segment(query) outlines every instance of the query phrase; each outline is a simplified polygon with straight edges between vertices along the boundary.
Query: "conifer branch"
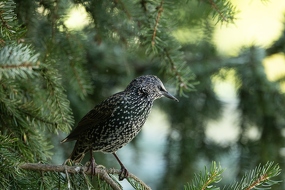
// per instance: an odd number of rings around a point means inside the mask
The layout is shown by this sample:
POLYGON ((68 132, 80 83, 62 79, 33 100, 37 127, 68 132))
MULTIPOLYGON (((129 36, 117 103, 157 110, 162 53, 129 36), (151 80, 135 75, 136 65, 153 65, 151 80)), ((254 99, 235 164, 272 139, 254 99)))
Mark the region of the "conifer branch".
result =
MULTIPOLYGON (((36 171, 45 172, 59 172, 63 173, 76 174, 83 173, 89 175, 91 175, 91 170, 86 166, 77 166, 57 165, 51 165, 35 163, 24 163, 26 164, 19 165, 19 168, 26 170, 36 171)), ((115 190, 121 190, 121 188, 114 179, 113 179, 108 175, 110 174, 114 174, 118 175, 120 174, 120 170, 116 169, 107 169, 100 167, 96 167, 95 174, 96 175, 97 175, 103 180, 107 183, 115 190)), ((145 190, 150 190, 151 188, 146 185, 146 184, 133 174, 129 172, 128 177, 128 178, 133 180, 140 184, 145 190)))
POLYGON ((1 37, 0 40, 0 46, 4 46, 5 44, 5 39, 4 41, 1 37))
POLYGON ((236 190, 244 189, 246 190, 259 189, 267 189, 268 186, 271 186, 280 182, 281 181, 276 181, 271 179, 279 175, 281 170, 278 164, 276 164, 273 162, 268 162, 263 166, 259 165, 253 170, 248 172, 242 177, 241 181, 237 182, 233 185, 225 189, 236 190))
POLYGON ((178 71, 176 66, 169 53, 165 48, 164 51, 169 62, 171 66, 171 69, 174 74, 172 75, 176 76, 177 79, 179 84, 179 88, 186 88, 186 86, 179 71, 178 71))
POLYGON ((68 78, 68 82, 76 93, 80 96, 81 99, 84 99, 87 95, 92 93, 93 88, 92 83, 89 77, 85 67, 86 63, 83 58, 84 57, 82 49, 84 49, 84 47, 82 43, 77 35, 73 34, 64 26, 65 28, 65 43, 69 44, 65 47, 70 47, 68 48, 63 48, 64 55, 60 54, 61 55, 56 55, 65 61, 67 61, 67 66, 64 70, 65 74, 69 75, 67 74, 71 73, 68 78))
POLYGON ((155 22, 152 38, 152 46, 156 45, 155 44, 155 40, 158 27, 159 22, 161 17, 161 15, 163 11, 163 3, 164 1, 163 0, 159 3, 161 4, 157 7, 158 12, 155 20, 155 22))
MULTIPOLYGON (((87 95, 86 88, 84 88, 82 79, 83 79, 78 72, 78 71, 75 67, 75 63, 72 63, 71 61, 70 66, 74 74, 74 76, 80 89, 81 89, 82 94, 86 95, 86 93, 87 95)), ((83 96, 84 95, 80 96, 83 97, 83 96)))
POLYGON ((141 6, 145 14, 147 11, 147 5, 146 7, 147 1, 145 0, 141 0, 139 3, 141 6))
POLYGON ((220 18, 222 18, 222 21, 226 21, 227 23, 227 18, 225 16, 218 7, 213 0, 209 0, 209 4, 210 3, 212 8, 219 14, 220 18))
POLYGON ((28 62, 24 62, 20 64, 1 65, 0 68, 5 69, 23 69, 21 68, 28 69, 33 69, 38 68, 38 67, 40 63, 38 61, 36 65, 33 63, 28 62))
POLYGON ((248 188, 246 188, 246 190, 250 190, 254 188, 260 184, 264 181, 268 180, 269 178, 267 174, 265 174, 261 176, 251 184, 250 184, 248 188))
MULTIPOLYGON (((28 117, 34 119, 32 120, 36 120, 42 123, 44 123, 50 125, 56 126, 57 124, 57 123, 51 120, 46 119, 39 114, 41 113, 38 109, 37 112, 34 114, 32 114, 31 110, 27 110, 29 109, 23 107, 22 105, 20 109, 18 109, 19 111, 20 112, 28 116, 28 117)), ((30 106, 34 106, 33 108, 35 109, 36 107, 33 105, 28 105, 30 106)))
POLYGON ((59 127, 61 130, 65 130, 70 129, 73 122, 73 118, 71 114, 70 115, 71 111, 69 106, 69 102, 65 95, 64 90, 61 85, 59 76, 56 70, 55 70, 51 68, 47 68, 47 66, 43 65, 42 66, 41 71, 40 73, 43 78, 45 81, 49 92, 48 95, 48 100, 50 100, 49 104, 48 106, 53 109, 57 110, 57 111, 54 116, 57 121, 56 122, 60 125, 56 125, 56 131, 59 127))
POLYGON ((133 18, 132 17, 130 13, 127 9, 123 2, 120 0, 114 0, 116 4, 120 4, 122 8, 122 9, 126 14, 128 18, 129 19, 133 18))
POLYGON ((0 39, 0 43, 4 45, 6 41, 9 41, 13 39, 16 39, 20 33, 19 27, 17 22, 16 21, 17 16, 16 15, 14 12, 14 10, 16 7, 16 5, 14 1, 13 0, 9 0, 0 2, 0 33, 2 37, 2 39, 0 39))
POLYGON ((221 181, 222 177, 221 177, 223 170, 220 165, 217 165, 216 162, 212 162, 212 164, 210 170, 208 170, 205 166, 205 171, 194 175, 194 180, 193 178, 192 183, 188 183, 188 184, 184 186, 184 190, 204 190, 208 189, 215 190, 218 188, 213 184, 220 182, 218 181, 221 181))
POLYGON ((13 28, 9 25, 8 24, 4 18, 4 14, 3 16, 4 11, 0 11, 0 17, 1 25, 4 27, 8 29, 9 29, 13 28))
MULTIPOLYGON (((228 23, 234 20, 234 16, 235 8, 231 3, 226 0, 221 1, 217 2, 215 2, 212 0, 208 0, 209 3, 215 12, 217 13, 219 21, 228 23)), ((215 15, 217 14, 213 13, 213 17, 217 16, 215 15)))
MULTIPOLYGON (((155 56, 159 56, 165 64, 164 71, 174 79, 175 83, 180 95, 187 95, 183 92, 189 91, 188 92, 194 89, 193 83, 189 82, 195 78, 192 72, 185 62, 185 58, 180 45, 176 39, 171 35, 170 30, 172 23, 167 20, 173 16, 171 8, 175 4, 171 1, 161 0, 159 4, 155 5, 155 3, 152 8, 150 8, 148 17, 150 18, 148 25, 146 27, 148 31, 145 36, 147 40, 145 44, 147 44, 146 54, 152 54, 155 56)), ((142 5, 143 9, 146 3, 143 1, 139 3, 142 5)))

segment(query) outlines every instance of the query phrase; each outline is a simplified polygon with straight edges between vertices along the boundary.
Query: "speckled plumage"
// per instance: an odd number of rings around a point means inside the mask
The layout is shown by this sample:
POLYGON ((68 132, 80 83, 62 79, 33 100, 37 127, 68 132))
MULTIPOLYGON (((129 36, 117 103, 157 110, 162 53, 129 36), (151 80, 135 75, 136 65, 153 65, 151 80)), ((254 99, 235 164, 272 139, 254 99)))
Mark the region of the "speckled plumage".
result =
MULTIPOLYGON (((114 94, 96 106, 83 117, 76 127, 62 142, 77 140, 73 151, 70 157, 70 159, 76 162, 80 162, 84 156, 85 153, 92 149, 92 151, 98 151, 106 153, 113 153, 117 159, 115 152, 128 143, 139 133, 151 110, 154 100, 164 96, 178 101, 175 97, 168 93, 158 77, 151 75, 145 75, 147 76, 142 76, 135 79, 130 83, 124 91, 114 94)), ((118 160, 122 167, 123 167, 120 161, 118 160)))

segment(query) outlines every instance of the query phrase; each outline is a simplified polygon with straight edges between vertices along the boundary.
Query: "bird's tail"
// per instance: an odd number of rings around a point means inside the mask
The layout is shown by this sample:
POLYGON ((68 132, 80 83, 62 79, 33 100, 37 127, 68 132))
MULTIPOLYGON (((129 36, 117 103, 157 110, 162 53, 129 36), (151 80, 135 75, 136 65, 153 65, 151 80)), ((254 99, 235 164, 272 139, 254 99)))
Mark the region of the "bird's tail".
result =
POLYGON ((78 141, 77 141, 71 154, 69 158, 72 161, 76 163, 80 163, 84 157, 86 152, 88 151, 88 147, 86 146, 82 146, 82 143, 78 141))

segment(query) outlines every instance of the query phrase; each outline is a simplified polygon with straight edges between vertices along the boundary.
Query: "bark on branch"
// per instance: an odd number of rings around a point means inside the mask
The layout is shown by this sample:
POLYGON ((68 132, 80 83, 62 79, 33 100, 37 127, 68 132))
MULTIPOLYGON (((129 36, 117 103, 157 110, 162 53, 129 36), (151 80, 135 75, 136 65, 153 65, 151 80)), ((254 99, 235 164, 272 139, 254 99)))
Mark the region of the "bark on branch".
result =
MULTIPOLYGON (((84 173, 88 175, 91 175, 91 170, 87 169, 89 168, 85 166, 77 166, 57 165, 53 165, 34 163, 26 163, 19 166, 19 168, 26 170, 38 171, 47 172, 59 172, 73 174, 84 173)), ((114 169, 109 169, 97 166, 95 171, 95 175, 97 175, 103 180, 107 183, 115 190, 121 190, 121 187, 108 175, 111 174, 120 174, 120 170, 114 169)), ((149 187, 142 181, 137 177, 131 173, 128 173, 128 178, 130 178, 141 184, 146 190, 151 190, 151 188, 149 187)))

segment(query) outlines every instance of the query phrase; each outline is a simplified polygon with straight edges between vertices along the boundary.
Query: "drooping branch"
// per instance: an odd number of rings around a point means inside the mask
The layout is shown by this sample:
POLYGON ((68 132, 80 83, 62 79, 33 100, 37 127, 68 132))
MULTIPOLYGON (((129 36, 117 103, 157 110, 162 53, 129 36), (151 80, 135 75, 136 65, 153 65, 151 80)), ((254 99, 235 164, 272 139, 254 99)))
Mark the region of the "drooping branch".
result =
MULTIPOLYGON (((45 172, 57 172, 73 174, 83 173, 87 175, 91 175, 91 170, 89 170, 87 166, 77 166, 57 165, 53 165, 34 163, 26 163, 19 166, 19 168, 26 170, 38 171, 45 172)), ((108 175, 111 174, 115 174, 119 175, 120 174, 120 170, 114 169, 109 169, 97 166, 95 171, 95 175, 97 175, 103 180, 107 183, 115 190, 121 190, 121 187, 108 175)), ((143 186, 145 190, 151 190, 151 188, 146 185, 146 184, 133 174, 132 173, 128 173, 128 178, 130 178, 139 183, 143 186)))

